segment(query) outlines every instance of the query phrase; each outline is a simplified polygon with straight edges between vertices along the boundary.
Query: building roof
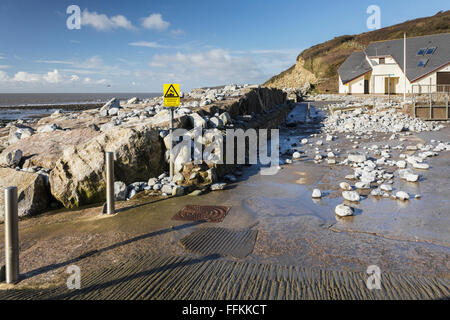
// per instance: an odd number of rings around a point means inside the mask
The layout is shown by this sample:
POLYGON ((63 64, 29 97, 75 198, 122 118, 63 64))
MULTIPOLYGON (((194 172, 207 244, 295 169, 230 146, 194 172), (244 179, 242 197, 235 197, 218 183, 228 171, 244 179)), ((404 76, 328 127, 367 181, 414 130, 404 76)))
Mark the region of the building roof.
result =
POLYGON ((359 77, 364 74, 372 70, 371 66, 367 61, 364 51, 360 51, 352 54, 348 57, 338 70, 339 75, 341 79, 344 84, 349 82, 354 79, 359 77))
MULTIPOLYGON (((406 43, 406 55, 407 63, 406 74, 408 79, 412 82, 445 65, 450 63, 450 33, 440 34, 417 37, 407 38, 406 43), (417 55, 420 49, 428 49, 431 48, 436 48, 433 54, 429 54, 417 55), (426 61, 425 67, 418 65, 421 60, 426 61)), ((388 41, 376 42, 369 44, 365 51, 368 57, 383 56, 392 56, 403 71, 403 64, 404 60, 403 53, 404 40, 402 39, 388 41)))
MULTIPOLYGON (((407 62, 406 75, 411 83, 438 69, 450 63, 450 33, 443 34, 439 34, 416 37, 407 38, 406 43, 406 56, 407 62), (436 48, 432 54, 418 54, 421 48, 427 50, 431 48, 436 48), (424 66, 419 65, 421 61, 424 66)), ((364 54, 370 57, 376 57, 391 56, 403 71, 403 53, 403 39, 383 41, 370 43, 364 51, 355 53, 350 56, 339 69, 338 72, 344 84, 363 74, 371 70, 366 70, 371 66, 365 60, 364 54)))

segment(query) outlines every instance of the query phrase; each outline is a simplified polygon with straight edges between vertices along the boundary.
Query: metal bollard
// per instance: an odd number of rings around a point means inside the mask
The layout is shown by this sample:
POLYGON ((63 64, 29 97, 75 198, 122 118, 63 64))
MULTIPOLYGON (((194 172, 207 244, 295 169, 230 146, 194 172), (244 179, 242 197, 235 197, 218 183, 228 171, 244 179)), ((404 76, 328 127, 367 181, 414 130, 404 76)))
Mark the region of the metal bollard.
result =
POLYGON ((9 187, 5 189, 5 238, 6 272, 6 283, 11 284, 17 283, 19 279, 19 246, 18 223, 18 192, 17 187, 9 187))
POLYGON ((106 158, 106 191, 107 205, 107 209, 106 213, 109 214, 113 214, 115 213, 114 196, 114 153, 112 152, 106 152, 105 156, 106 158))

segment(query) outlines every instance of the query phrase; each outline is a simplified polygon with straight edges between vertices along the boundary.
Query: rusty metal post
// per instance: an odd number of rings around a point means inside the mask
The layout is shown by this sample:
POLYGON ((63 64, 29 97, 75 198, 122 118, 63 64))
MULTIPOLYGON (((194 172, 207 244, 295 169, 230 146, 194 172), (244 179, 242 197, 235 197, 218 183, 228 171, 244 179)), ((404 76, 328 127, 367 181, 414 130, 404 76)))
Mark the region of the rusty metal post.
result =
POLYGON ((107 205, 107 209, 106 213, 109 214, 113 214, 115 213, 114 194, 114 153, 112 152, 106 152, 105 156, 106 158, 106 191, 107 205))
POLYGON ((5 258, 6 266, 6 283, 11 284, 17 283, 19 279, 19 245, 18 222, 18 192, 17 187, 9 187, 5 189, 5 251, 6 259, 5 258))

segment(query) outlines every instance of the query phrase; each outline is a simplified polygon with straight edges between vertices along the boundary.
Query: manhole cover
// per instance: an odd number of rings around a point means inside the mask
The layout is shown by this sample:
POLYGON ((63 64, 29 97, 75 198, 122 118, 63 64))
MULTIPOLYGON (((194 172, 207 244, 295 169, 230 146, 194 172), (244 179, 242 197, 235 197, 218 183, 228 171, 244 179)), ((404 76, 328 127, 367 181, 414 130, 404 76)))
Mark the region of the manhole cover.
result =
POLYGON ((173 220, 194 221, 220 222, 224 219, 230 208, 225 206, 213 206, 205 205, 207 206, 193 205, 187 205, 181 210, 172 218, 173 220))
POLYGON ((180 240, 181 245, 188 251, 205 255, 216 254, 230 256, 241 259, 252 253, 257 237, 257 230, 237 230, 222 228, 210 227, 212 228, 201 228, 197 230, 180 240))

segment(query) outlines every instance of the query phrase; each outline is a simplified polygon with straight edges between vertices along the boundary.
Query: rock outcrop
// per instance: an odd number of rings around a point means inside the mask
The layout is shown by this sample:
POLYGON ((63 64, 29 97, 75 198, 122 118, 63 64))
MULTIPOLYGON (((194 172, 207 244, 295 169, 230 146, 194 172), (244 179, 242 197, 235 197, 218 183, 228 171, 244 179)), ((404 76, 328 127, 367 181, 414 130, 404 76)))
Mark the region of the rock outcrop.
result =
POLYGON ((164 171, 165 164, 163 160, 162 147, 158 130, 147 128, 136 129, 130 128, 121 128, 123 129, 111 130, 98 136, 84 144, 68 148, 64 150, 62 158, 58 160, 50 175, 51 194, 67 208, 79 207, 79 205, 99 202, 105 200, 105 166, 104 153, 110 151, 115 153, 115 179, 126 183, 130 183, 140 180, 146 180, 164 171))
POLYGON ((46 184, 46 180, 44 176, 39 174, 20 171, 8 168, 0 168, 0 188, 3 192, 0 192, 0 222, 4 222, 4 194, 3 189, 12 186, 17 186, 18 190, 18 209, 20 217, 35 215, 47 209, 49 205, 50 197, 48 191, 48 187, 46 184))

